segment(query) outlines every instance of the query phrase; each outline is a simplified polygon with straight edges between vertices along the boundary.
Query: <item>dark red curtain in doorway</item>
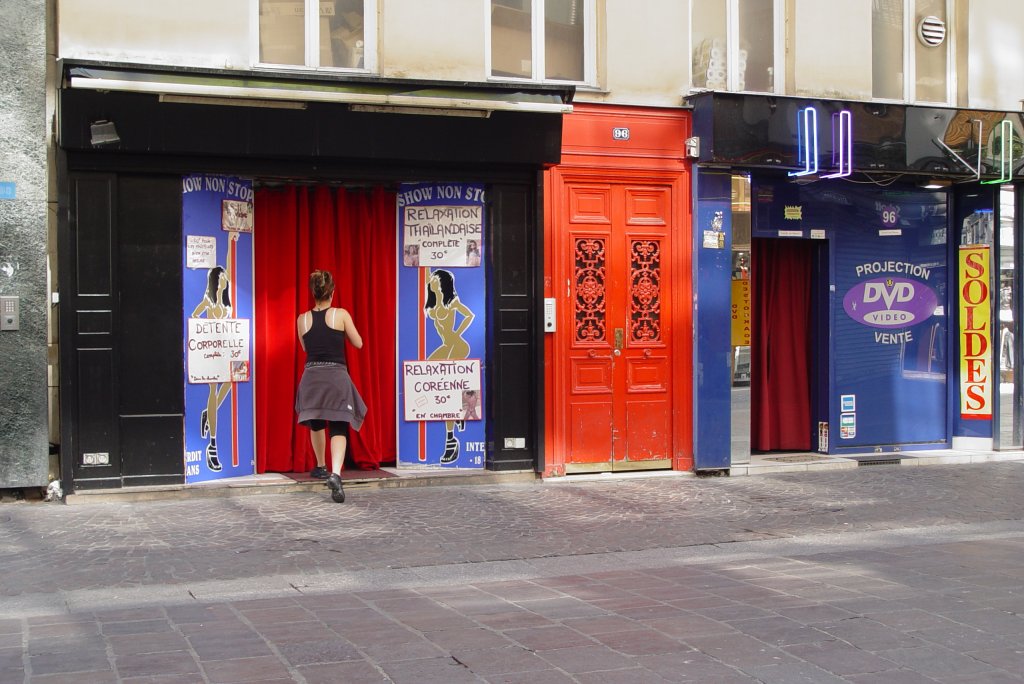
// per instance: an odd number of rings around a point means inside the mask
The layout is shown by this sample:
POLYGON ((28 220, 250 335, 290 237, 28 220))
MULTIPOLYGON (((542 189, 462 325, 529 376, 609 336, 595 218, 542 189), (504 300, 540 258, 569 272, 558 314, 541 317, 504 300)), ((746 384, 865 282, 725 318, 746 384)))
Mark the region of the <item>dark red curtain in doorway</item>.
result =
POLYGON ((370 409, 361 430, 351 432, 349 455, 357 469, 371 469, 396 460, 395 407, 396 195, 381 188, 365 191, 323 187, 290 186, 278 188, 262 188, 256 191, 254 236, 255 262, 256 455, 258 472, 304 472, 315 465, 307 428, 295 424, 294 396, 305 359, 297 339, 295 322, 298 315, 312 306, 307 277, 313 269, 331 270, 337 282, 334 305, 348 309, 364 341, 363 350, 348 349, 348 370, 370 409))
POLYGON ((753 320, 751 355, 751 447, 755 450, 809 451, 811 447, 810 388, 809 384, 811 281, 814 245, 807 241, 772 239, 754 240, 752 247, 752 279, 753 320))

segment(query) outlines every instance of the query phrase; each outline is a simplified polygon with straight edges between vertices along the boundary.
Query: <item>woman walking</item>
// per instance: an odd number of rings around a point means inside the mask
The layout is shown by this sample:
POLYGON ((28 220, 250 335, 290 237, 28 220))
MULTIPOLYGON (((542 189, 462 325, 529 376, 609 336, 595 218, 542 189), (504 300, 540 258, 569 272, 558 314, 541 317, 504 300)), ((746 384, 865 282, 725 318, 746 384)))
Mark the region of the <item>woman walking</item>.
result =
POLYGON ((297 317, 296 326, 300 345, 308 356, 298 389, 295 407, 299 423, 309 427, 316 465, 310 476, 326 479, 334 501, 343 503, 344 497, 340 474, 346 451, 349 426, 359 431, 367 410, 347 371, 345 340, 358 350, 364 345, 348 311, 331 306, 335 288, 334 279, 329 271, 316 270, 310 275, 309 286, 315 302, 313 308, 297 317), (325 454, 328 438, 332 460, 330 475, 325 468, 325 454))

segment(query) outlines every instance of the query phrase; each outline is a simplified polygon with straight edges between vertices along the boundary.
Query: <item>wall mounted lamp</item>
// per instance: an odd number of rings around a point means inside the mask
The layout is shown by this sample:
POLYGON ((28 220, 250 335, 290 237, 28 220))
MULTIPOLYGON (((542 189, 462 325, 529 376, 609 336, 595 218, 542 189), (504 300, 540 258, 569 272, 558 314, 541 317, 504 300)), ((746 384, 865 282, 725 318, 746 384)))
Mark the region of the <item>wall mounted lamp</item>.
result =
POLYGON ((119 135, 113 122, 106 120, 99 120, 90 123, 90 142, 93 147, 103 147, 115 145, 121 142, 119 135))

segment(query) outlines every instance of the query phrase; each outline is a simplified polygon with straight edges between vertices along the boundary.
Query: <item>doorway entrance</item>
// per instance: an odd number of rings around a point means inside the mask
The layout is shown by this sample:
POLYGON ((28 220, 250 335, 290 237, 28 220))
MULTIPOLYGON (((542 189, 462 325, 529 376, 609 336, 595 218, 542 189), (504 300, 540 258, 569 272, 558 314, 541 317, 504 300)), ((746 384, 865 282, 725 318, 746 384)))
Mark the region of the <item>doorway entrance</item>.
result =
POLYGON ((818 243, 802 240, 755 238, 752 242, 752 333, 750 359, 751 385, 751 448, 755 451, 811 451, 813 408, 810 366, 813 362, 814 318, 814 258, 818 243))
POLYGON ((672 279, 672 214, 674 186, 666 184, 566 182, 560 212, 559 269, 564 277, 567 299, 560 307, 559 329, 563 331, 556 354, 566 362, 565 379, 554 395, 564 421, 566 472, 591 472, 672 467, 673 435, 672 384, 673 362, 672 279))

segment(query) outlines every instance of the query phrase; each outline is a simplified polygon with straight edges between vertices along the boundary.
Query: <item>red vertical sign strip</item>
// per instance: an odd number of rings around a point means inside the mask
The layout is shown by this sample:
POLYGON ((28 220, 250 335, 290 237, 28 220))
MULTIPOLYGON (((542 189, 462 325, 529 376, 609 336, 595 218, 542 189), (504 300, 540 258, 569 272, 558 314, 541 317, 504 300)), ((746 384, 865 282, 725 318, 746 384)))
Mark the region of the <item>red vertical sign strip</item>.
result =
MULTIPOLYGON (((429 268, 422 267, 419 269, 420 277, 420 284, 418 298, 419 308, 419 312, 423 312, 426 304, 425 297, 426 286, 429 276, 429 268)), ((425 359, 426 329, 425 316, 421 315, 418 318, 418 359, 425 359)), ((426 422, 420 421, 418 425, 419 438, 418 441, 418 460, 422 462, 427 462, 426 445, 426 422)))
MULTIPOLYGON (((237 394, 237 383, 232 382, 230 391, 231 397, 232 450, 232 463, 233 467, 239 466, 238 444, 238 417, 237 394)), ((238 306, 237 291, 237 267, 230 281, 230 295, 234 308, 232 312, 233 318, 238 306)), ((228 259, 230 264, 237 266, 236 255, 237 257, 237 241, 231 240, 229 235, 228 245, 229 253, 228 259)))

